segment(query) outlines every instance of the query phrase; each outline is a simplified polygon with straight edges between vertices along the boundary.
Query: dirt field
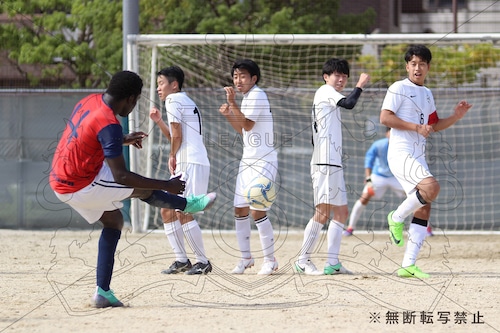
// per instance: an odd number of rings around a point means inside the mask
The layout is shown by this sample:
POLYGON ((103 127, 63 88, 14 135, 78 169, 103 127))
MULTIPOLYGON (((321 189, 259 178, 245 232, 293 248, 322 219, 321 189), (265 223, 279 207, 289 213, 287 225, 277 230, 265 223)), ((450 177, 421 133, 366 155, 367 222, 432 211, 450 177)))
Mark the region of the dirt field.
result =
MULTIPOLYGON (((252 244, 257 265, 240 277, 228 274, 237 261, 235 234, 212 232, 204 235, 205 246, 215 270, 207 276, 163 275, 159 272, 171 264, 173 257, 164 234, 157 232, 142 234, 122 233, 112 285, 116 295, 130 307, 98 310, 90 307, 89 300, 95 289, 95 267, 97 243, 101 231, 26 231, 0 230, 0 332, 95 332, 99 331, 136 332, 313 332, 328 330, 339 332, 423 332, 500 332, 499 302, 500 298, 500 235, 447 235, 436 230, 436 236, 428 238, 417 264, 432 277, 424 281, 402 279, 394 275, 403 257, 403 250, 388 243, 388 235, 366 233, 343 239, 341 251, 343 265, 356 273, 350 276, 305 276, 294 274, 291 267, 301 246, 302 231, 279 233, 276 238, 277 257, 280 264, 278 274, 266 277, 255 275, 262 262, 257 234, 252 235, 252 244)), ((323 267, 326 244, 322 243, 321 248, 314 256, 316 266, 323 267)))

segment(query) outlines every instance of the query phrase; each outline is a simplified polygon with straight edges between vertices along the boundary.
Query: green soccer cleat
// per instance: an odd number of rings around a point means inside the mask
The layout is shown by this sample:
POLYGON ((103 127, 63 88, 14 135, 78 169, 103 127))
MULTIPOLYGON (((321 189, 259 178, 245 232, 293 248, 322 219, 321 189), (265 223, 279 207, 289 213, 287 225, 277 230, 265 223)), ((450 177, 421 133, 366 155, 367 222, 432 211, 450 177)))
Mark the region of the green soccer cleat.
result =
POLYGON ((399 247, 403 247, 404 243, 403 235, 404 223, 405 222, 396 222, 392 220, 392 216, 394 212, 395 211, 391 211, 388 215, 387 217, 389 228, 390 233, 390 237, 393 243, 397 245, 399 247))
POLYGON ((334 265, 326 265, 324 268, 324 274, 327 275, 332 275, 345 274, 352 275, 353 273, 345 268, 340 262, 338 264, 334 265))
POLYGON ((191 195, 186 198, 186 206, 183 211, 184 213, 189 214, 194 214, 208 209, 212 206, 216 199, 216 193, 212 192, 211 193, 200 195, 194 196, 196 195, 191 195))
POLYGON ((91 302, 92 306, 96 308, 117 307, 122 307, 125 305, 117 299, 114 294, 112 290, 105 291, 100 287, 98 287, 93 297, 91 302))
POLYGON ((430 275, 421 271, 417 266, 413 265, 409 266, 398 269, 397 273, 399 277, 408 278, 414 278, 423 279, 428 278, 431 276, 430 275))

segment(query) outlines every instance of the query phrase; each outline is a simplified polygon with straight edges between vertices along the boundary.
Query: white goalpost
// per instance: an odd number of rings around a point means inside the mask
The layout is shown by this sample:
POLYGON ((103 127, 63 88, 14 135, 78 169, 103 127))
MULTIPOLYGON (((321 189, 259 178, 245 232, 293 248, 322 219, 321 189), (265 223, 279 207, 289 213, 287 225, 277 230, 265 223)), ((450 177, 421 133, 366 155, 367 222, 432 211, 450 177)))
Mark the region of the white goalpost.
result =
MULTIPOLYGON (((309 169, 311 154, 311 105, 315 90, 322 84, 321 69, 324 62, 331 57, 346 58, 351 66, 351 76, 344 93, 348 95, 362 71, 371 74, 372 80, 355 108, 342 112, 344 168, 350 208, 363 189, 364 154, 372 142, 383 135, 384 130, 378 123, 380 107, 388 85, 404 76, 404 47, 409 44, 422 43, 432 48, 433 56, 428 82, 434 94, 439 114, 443 117, 451 113, 454 105, 464 97, 474 105, 470 113, 454 126, 433 136, 429 141, 427 154, 430 168, 441 184, 441 192, 433 207, 432 226, 446 230, 465 230, 484 231, 499 230, 500 224, 495 218, 500 211, 496 204, 495 181, 496 169, 500 162, 500 114, 498 107, 500 97, 500 74, 495 63, 499 56, 500 34, 446 34, 311 35, 128 35, 128 69, 140 73, 145 85, 137 109, 129 119, 129 131, 141 130, 150 134, 141 150, 130 149, 130 169, 148 177, 169 178, 167 163, 169 144, 149 117, 149 109, 154 105, 163 107, 156 94, 156 73, 163 67, 179 65, 186 74, 184 89, 199 106, 204 122, 203 132, 211 164, 209 191, 218 192, 218 201, 214 207, 200 218, 201 227, 212 231, 231 230, 234 223, 232 203, 235 174, 242 151, 241 141, 217 110, 225 101, 224 86, 232 84, 230 73, 232 63, 239 58, 251 58, 259 64, 262 75, 259 85, 268 93, 275 125, 275 146, 278 151, 279 167, 277 200, 270 214, 276 230, 303 229, 313 212, 312 191, 309 169)), ((389 195, 377 202, 371 201, 357 225, 360 230, 385 230, 387 212, 400 202, 396 197, 389 195)), ((131 206, 131 220, 136 233, 161 226, 158 210, 133 199, 131 206)))

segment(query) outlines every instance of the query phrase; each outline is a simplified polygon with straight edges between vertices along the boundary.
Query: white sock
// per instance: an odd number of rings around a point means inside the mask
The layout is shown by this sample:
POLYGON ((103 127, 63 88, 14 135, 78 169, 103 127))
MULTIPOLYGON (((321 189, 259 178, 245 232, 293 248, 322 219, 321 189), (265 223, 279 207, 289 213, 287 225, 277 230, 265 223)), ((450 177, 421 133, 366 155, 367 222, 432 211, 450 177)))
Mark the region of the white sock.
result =
POLYGON ((339 255, 343 229, 345 225, 335 220, 331 220, 328 229, 327 238, 328 250, 327 265, 335 265, 339 263, 339 255))
POLYGON ((407 267, 415 264, 417 258, 419 253, 427 234, 427 227, 413 223, 411 223, 409 227, 408 234, 408 240, 402 264, 402 267, 407 267))
POLYGON ((363 205, 360 200, 357 200, 354 205, 350 216, 348 228, 354 229, 356 225, 356 224, 360 217, 363 211, 365 210, 366 206, 367 205, 363 205))
POLYGON ((254 222, 255 223, 259 233, 261 245, 265 261, 274 261, 274 241, 273 228, 269 218, 266 216, 254 222))
POLYGON ((188 259, 184 244, 184 237, 181 224, 179 220, 168 223, 164 223, 164 230, 170 245, 171 246, 176 258, 176 260, 185 263, 189 260, 188 259))
POLYGON ((205 253, 204 245, 202 237, 202 233, 198 223, 195 219, 184 224, 182 227, 188 243, 195 254, 196 258, 196 262, 200 262, 204 264, 208 264, 208 260, 205 253))
POLYGON ((251 258, 250 238, 251 234, 251 230, 250 217, 246 216, 242 217, 235 218, 235 225, 236 235, 239 247, 241 254, 241 258, 246 259, 251 258))
POLYGON ((394 222, 403 222, 407 216, 408 216, 414 212, 419 208, 423 207, 424 205, 419 200, 416 194, 416 190, 415 192, 409 195, 399 206, 394 213, 393 212, 392 218, 394 222))
POLYGON ((304 237, 302 245, 300 254, 298 259, 298 263, 302 265, 308 261, 310 257, 313 252, 318 240, 320 236, 320 233, 324 225, 320 223, 315 221, 311 218, 305 228, 304 233, 304 237))

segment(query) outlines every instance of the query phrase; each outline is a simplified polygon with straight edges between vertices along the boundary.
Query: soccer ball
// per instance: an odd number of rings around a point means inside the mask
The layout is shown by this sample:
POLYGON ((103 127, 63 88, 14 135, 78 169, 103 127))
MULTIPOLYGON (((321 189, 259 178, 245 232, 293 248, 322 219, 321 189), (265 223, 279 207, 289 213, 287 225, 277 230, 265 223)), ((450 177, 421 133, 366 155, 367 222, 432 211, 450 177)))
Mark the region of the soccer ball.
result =
POLYGON ((245 196, 248 203, 252 208, 259 209, 263 209, 271 207, 276 197, 276 191, 275 187, 274 182, 269 179, 265 177, 257 177, 249 183, 245 191, 245 196))

